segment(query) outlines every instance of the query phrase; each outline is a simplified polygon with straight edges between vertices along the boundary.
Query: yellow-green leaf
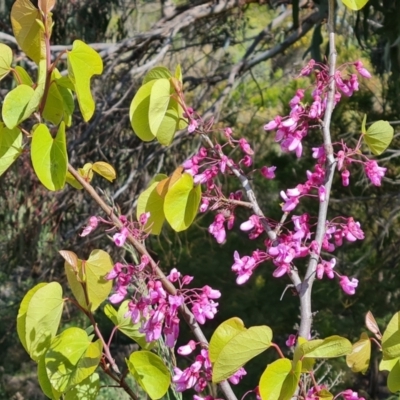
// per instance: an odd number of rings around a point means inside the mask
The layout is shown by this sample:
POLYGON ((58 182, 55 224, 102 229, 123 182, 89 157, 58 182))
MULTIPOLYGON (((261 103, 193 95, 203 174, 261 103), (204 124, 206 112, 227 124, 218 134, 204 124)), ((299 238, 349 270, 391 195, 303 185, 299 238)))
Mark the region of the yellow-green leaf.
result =
POLYGON ((392 359, 400 357, 400 312, 397 312, 392 318, 387 327, 383 335, 382 340, 382 345, 383 357, 385 360, 392 359))
POLYGON ((138 351, 132 353, 127 361, 127 364, 130 372, 142 388, 149 396, 153 400, 159 399, 163 397, 167 391, 170 384, 170 373, 160 357, 149 351, 144 350, 138 351))
POLYGON ((157 80, 151 80, 140 87, 138 91, 131 102, 129 114, 130 119, 132 128, 136 135, 143 141, 150 141, 154 140, 155 136, 152 132, 150 126, 149 116, 150 98, 151 90, 156 81, 157 80))
POLYGON ((18 158, 22 151, 22 135, 21 131, 17 128, 9 129, 0 121, 0 176, 4 173, 11 164, 18 158))
POLYGON ((168 107, 170 101, 171 87, 170 83, 168 79, 156 79, 151 89, 150 96, 148 115, 149 121, 149 125, 151 132, 154 136, 157 136, 157 133, 163 120, 168 107))
POLYGON ((179 110, 182 109, 175 99, 171 98, 167 109, 161 122, 157 132, 156 137, 160 144, 166 146, 170 145, 178 129, 179 129, 180 119, 179 119, 182 115, 179 110))
POLYGON ((170 188, 169 188, 164 201, 164 211, 165 217, 168 222, 175 231, 179 232, 187 229, 192 223, 197 214, 199 205, 201 200, 201 189, 200 185, 194 185, 193 178, 189 173, 183 173, 180 179, 170 188))
POLYGON ((25 112, 29 103, 33 96, 35 92, 33 88, 25 84, 21 84, 12 90, 5 96, 3 105, 2 110, 2 118, 6 126, 10 129, 15 128, 19 123, 25 119, 25 112))
POLYGON ((46 50, 45 48, 44 33, 37 21, 41 19, 40 13, 38 9, 34 7, 32 3, 28 0, 16 0, 11 11, 11 21, 14 34, 18 44, 28 57, 37 63, 45 56, 46 50))
POLYGON ((183 80, 181 67, 180 64, 178 64, 175 70, 175 75, 174 73, 175 78, 179 80, 182 83, 183 80))
POLYGON ((73 327, 67 329, 53 339, 50 348, 46 351, 45 360, 46 371, 51 384, 57 391, 62 392, 83 381, 95 371, 99 363, 102 356, 102 344, 100 340, 93 342, 91 340, 83 329, 73 327))
POLYGON ((26 314, 28 307, 33 295, 41 288, 47 285, 47 283, 40 283, 34 287, 27 292, 24 297, 20 305, 17 318, 17 330, 18 336, 25 350, 29 353, 28 347, 26 339, 26 314))
POLYGON ((220 324, 214 332, 211 338, 209 345, 209 357, 211 362, 215 363, 221 351, 226 344, 238 334, 246 330, 242 320, 236 317, 227 320, 220 324))
POLYGON ((364 136, 363 136, 366 143, 373 154, 378 155, 382 154, 386 150, 390 144, 393 138, 394 130, 392 126, 386 121, 381 120, 372 124, 368 129, 364 136))
POLYGON ((223 347, 213 365, 212 381, 216 383, 220 382, 228 378, 232 375, 247 362, 270 347, 272 336, 272 330, 267 326, 255 326, 241 332, 236 335, 223 347))
POLYGON ((260 395, 262 400, 290 400, 294 393, 298 384, 301 373, 301 363, 299 360, 294 371, 292 368, 292 364, 289 359, 283 358, 285 359, 279 359, 268 365, 260 379, 259 388, 260 395))
POLYGON ((75 188, 79 190, 83 189, 83 187, 68 170, 67 172, 66 179, 66 183, 67 183, 75 188))
POLYGON ((156 67, 152 69, 146 74, 146 75, 143 80, 143 85, 153 80, 164 79, 169 79, 172 75, 170 71, 167 68, 163 67, 156 67))
POLYGON ((66 178, 68 163, 68 159, 66 147, 65 124, 62 122, 59 127, 56 137, 53 139, 46 125, 42 124, 37 125, 32 135, 31 156, 33 167, 37 176, 43 185, 48 189, 53 191, 62 189, 64 187, 66 178))
POLYGON ((304 338, 300 336, 297 339, 297 343, 295 349, 293 359, 293 363, 294 367, 296 365, 298 361, 302 360, 302 372, 311 372, 315 363, 315 359, 313 358, 304 358, 303 360, 304 353, 302 349, 301 345, 307 342, 309 342, 304 338))
POLYGON ((43 111, 43 117, 55 125, 59 124, 63 118, 64 114, 64 103, 63 98, 60 93, 58 89, 57 85, 54 80, 50 85, 45 105, 43 111))
POLYGON ((68 70, 69 77, 74 86, 79 106, 84 120, 87 121, 92 117, 95 109, 95 105, 90 88, 90 81, 93 75, 100 75, 103 71, 103 63, 99 54, 89 46, 80 40, 74 40, 72 51, 67 52, 68 70))
POLYGON ((371 353, 371 343, 367 334, 366 333, 362 333, 360 338, 357 342, 353 344, 352 348, 352 352, 346 356, 346 360, 347 364, 353 372, 360 372, 364 374, 367 370, 369 366, 371 353))
POLYGON ((14 68, 15 72, 14 77, 16 80, 18 84, 23 84, 27 85, 31 87, 33 86, 33 82, 31 78, 27 72, 24 68, 20 66, 17 66, 14 68), (17 80, 16 74, 18 74, 18 78, 17 80))
POLYGON ((137 206, 137 219, 139 220, 141 214, 145 213, 150 212, 150 217, 147 223, 144 228, 146 231, 156 235, 160 234, 165 219, 163 206, 164 204, 164 197, 160 195, 157 191, 157 186, 160 181, 164 179, 164 175, 160 176, 160 175, 154 178, 155 179, 153 183, 143 192, 139 195, 137 206))
POLYGON ((357 11, 361 9, 365 6, 368 1, 369 0, 342 0, 343 4, 352 10, 357 11))
POLYGON ((95 172, 106 179, 111 182, 116 179, 116 173, 114 168, 109 164, 105 162, 95 162, 92 166, 93 171, 95 172))
POLYGON ((323 339, 312 340, 305 343, 300 346, 301 350, 304 354, 303 358, 333 358, 343 356, 348 354, 351 352, 352 348, 350 341, 345 338, 335 335, 327 338, 323 339))
POLYGON ((112 321, 119 331, 120 331, 130 338, 137 342, 142 348, 146 349, 150 349, 153 345, 145 341, 145 334, 138 332, 141 325, 140 323, 134 324, 129 316, 125 317, 126 313, 130 310, 128 309, 129 300, 122 302, 117 312, 111 304, 106 304, 104 308, 104 312, 107 317, 112 321))
POLYGON ((47 375, 45 363, 45 354, 43 354, 40 358, 38 362, 38 378, 39 384, 44 394, 49 398, 53 400, 57 400, 61 397, 62 393, 58 391, 53 388, 47 375))
POLYGON ((33 360, 38 361, 41 355, 43 355, 49 346, 58 329, 62 313, 64 301, 62 297, 62 287, 58 282, 53 282, 46 285, 39 287, 34 293, 30 292, 30 299, 27 304, 21 304, 21 309, 26 307, 26 313, 23 313, 24 308, 18 318, 21 324, 19 333, 23 334, 22 330, 25 328, 25 337, 26 349, 33 360), (25 327, 22 321, 25 317, 25 327))
POLYGON ((386 370, 387 371, 391 371, 392 369, 400 359, 400 358, 396 358, 387 360, 382 359, 379 365, 379 370, 382 371, 386 370))
POLYGON ((64 400, 96 400, 98 393, 100 389, 100 376, 96 373, 94 373, 81 382, 67 391, 65 394, 64 400))
POLYGON ((389 373, 387 381, 387 385, 389 390, 393 393, 400 391, 400 361, 398 360, 397 362, 392 368, 389 373))
POLYGON ((83 308, 88 309, 89 307, 86 301, 86 297, 82 287, 83 282, 86 286, 87 294, 91 305, 90 309, 92 312, 96 310, 104 300, 106 300, 112 289, 112 281, 104 278, 110 272, 113 267, 113 263, 108 253, 102 250, 93 250, 87 261, 78 260, 77 266, 65 261, 65 269, 68 281, 72 291, 77 301, 83 308))
POLYGON ((0 80, 1 80, 6 76, 7 76, 10 71, 13 55, 12 51, 10 47, 4 44, 0 43, 0 80))

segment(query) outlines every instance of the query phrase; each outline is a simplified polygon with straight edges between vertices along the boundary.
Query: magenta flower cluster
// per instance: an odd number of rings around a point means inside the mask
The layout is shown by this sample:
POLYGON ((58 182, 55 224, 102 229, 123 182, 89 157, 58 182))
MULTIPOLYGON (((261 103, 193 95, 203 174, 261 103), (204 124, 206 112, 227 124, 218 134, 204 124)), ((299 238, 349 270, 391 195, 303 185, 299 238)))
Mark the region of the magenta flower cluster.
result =
POLYGON ((131 299, 128 305, 129 310, 125 316, 130 318, 134 324, 140 323, 139 331, 145 335, 147 343, 157 340, 164 334, 166 345, 173 348, 178 337, 180 320, 178 314, 179 307, 185 304, 191 307, 192 312, 199 324, 204 324, 207 319, 212 319, 217 312, 218 303, 213 300, 221 296, 220 292, 211 288, 207 285, 200 289, 183 288, 192 281, 193 277, 187 275, 183 276, 174 268, 166 278, 172 283, 178 283, 179 289, 176 295, 168 294, 164 289, 161 281, 156 278, 150 268, 146 268, 149 264, 149 258, 144 254, 139 265, 124 265, 116 262, 112 271, 105 278, 115 281, 114 293, 109 299, 111 303, 121 303, 129 294, 131 299), (143 282, 146 286, 143 290, 143 282))

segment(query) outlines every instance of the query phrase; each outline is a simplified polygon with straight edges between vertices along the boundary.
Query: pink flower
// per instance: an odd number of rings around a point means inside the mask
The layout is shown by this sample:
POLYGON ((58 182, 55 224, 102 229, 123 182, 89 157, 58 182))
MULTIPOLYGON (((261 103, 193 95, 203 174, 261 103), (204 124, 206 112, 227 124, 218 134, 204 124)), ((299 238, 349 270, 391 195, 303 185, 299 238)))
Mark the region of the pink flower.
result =
POLYGON ((363 63, 360 61, 356 61, 354 64, 355 67, 358 73, 362 76, 366 78, 371 78, 371 74, 363 67, 363 63))
POLYGON ((242 367, 237 371, 232 375, 232 376, 228 378, 229 382, 235 385, 236 385, 239 383, 243 376, 247 375, 247 374, 246 370, 242 367))
POLYGON ((199 208, 199 211, 203 213, 203 212, 207 211, 209 204, 209 200, 208 198, 202 197, 201 204, 199 208))
POLYGON ((280 124, 281 122, 281 118, 280 116, 276 116, 275 118, 264 126, 264 130, 266 130, 267 131, 276 129, 280 124))
POLYGON ((129 233, 129 230, 125 227, 123 227, 119 233, 114 234, 113 239, 113 240, 116 245, 116 246, 121 247, 123 246, 129 233))
POLYGON ((192 353, 196 348, 196 342, 195 342, 192 340, 190 340, 187 345, 181 346, 178 348, 177 353, 181 355, 188 355, 192 353))
POLYGON ((348 389, 344 391, 343 390, 342 395, 345 400, 366 400, 362 397, 359 397, 357 392, 354 392, 350 389, 348 389))
POLYGON ((238 276, 236 280, 236 284, 240 285, 246 282, 251 276, 256 265, 256 260, 252 257, 248 256, 240 257, 238 252, 236 250, 234 253, 234 263, 232 267, 232 271, 236 272, 238 276))
POLYGON ((268 167, 264 166, 263 166, 260 171, 263 176, 268 179, 274 179, 275 177, 275 171, 277 167, 275 166, 268 167))
POLYGON ((177 282, 181 275, 179 271, 175 268, 173 268, 170 272, 170 273, 167 277, 170 282, 177 282))
POLYGON ((197 128, 198 127, 198 123, 197 120, 193 119, 190 119, 190 121, 188 127, 188 131, 189 133, 193 133, 197 128))
POLYGON ((226 239, 226 232, 224 226, 225 218, 223 214, 217 214, 215 218, 213 223, 209 226, 208 230, 214 237, 219 244, 223 243, 226 239))
POLYGON ((147 213, 142 213, 139 217, 139 222, 142 226, 146 225, 147 222, 150 217, 150 212, 145 212, 147 213))
POLYGON ((82 237, 86 236, 96 229, 98 225, 98 218, 94 216, 91 216, 89 219, 89 223, 84 229, 80 235, 82 237))
POLYGON ((297 341, 296 335, 290 334, 288 338, 285 343, 286 343, 287 346, 290 347, 294 346, 296 343, 296 339, 297 341))
POLYGON ((381 181, 384 176, 387 169, 382 167, 379 167, 376 161, 372 160, 369 161, 365 163, 365 170, 367 175, 371 181, 373 185, 377 186, 381 186, 381 181))
POLYGON ((317 267, 316 274, 318 279, 322 279, 324 274, 325 273, 329 279, 333 279, 334 278, 334 274, 333 269, 336 264, 336 260, 337 259, 333 258, 328 262, 322 259, 322 262, 317 265, 317 267))
POLYGON ((246 139, 242 138, 240 139, 239 140, 239 144, 243 152, 249 155, 253 155, 254 153, 254 152, 251 148, 249 143, 248 143, 246 139))
POLYGON ((349 295, 354 295, 355 293, 355 289, 356 289, 358 285, 358 281, 356 278, 352 278, 351 282, 350 280, 346 275, 345 277, 344 275, 340 277, 340 284, 344 292, 349 295))
POLYGON ((342 182, 343 186, 347 186, 349 185, 349 181, 350 173, 347 169, 345 170, 343 170, 341 174, 342 180, 342 182))

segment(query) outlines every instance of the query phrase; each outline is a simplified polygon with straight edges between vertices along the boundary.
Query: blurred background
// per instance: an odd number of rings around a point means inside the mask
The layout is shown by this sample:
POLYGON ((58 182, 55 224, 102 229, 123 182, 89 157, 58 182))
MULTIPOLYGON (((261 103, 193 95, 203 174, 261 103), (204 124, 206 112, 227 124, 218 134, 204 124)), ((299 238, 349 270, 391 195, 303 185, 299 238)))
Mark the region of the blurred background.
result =
MULTIPOLYGON (((255 151, 255 167, 276 165, 276 178, 273 182, 254 176, 253 185, 265 214, 277 221, 281 216, 279 191, 304 181, 306 171, 313 165, 309 148, 321 142, 317 129, 305 139, 305 156, 300 160, 282 153, 274 141, 274 134, 264 132, 263 125, 278 115, 284 115, 297 87, 309 88, 313 79, 294 79, 310 58, 323 62, 328 54, 328 41, 326 33, 327 0, 223 0, 219 1, 151 0, 58 0, 54 10, 53 51, 54 57, 78 38, 90 44, 101 54, 105 66, 103 75, 92 80, 97 112, 89 123, 84 123, 78 110, 67 134, 70 163, 81 168, 86 162, 107 161, 115 167, 118 177, 112 185, 98 177, 93 180, 94 186, 125 215, 134 215, 137 198, 155 173, 170 173, 200 146, 199 140, 179 134, 171 147, 165 148, 156 143, 143 143, 132 132, 128 116, 129 105, 146 72, 153 67, 162 65, 174 70, 178 63, 182 67, 186 100, 199 114, 214 116, 217 127, 232 126, 236 138, 246 137, 255 151)), ((373 75, 371 80, 361 79, 360 90, 349 99, 344 99, 334 111, 332 127, 334 142, 345 140, 350 146, 358 142, 362 117, 367 113, 369 123, 384 118, 395 127, 395 140, 378 162, 388 170, 381 187, 371 187, 361 168, 353 167, 350 187, 342 188, 339 175, 334 184, 329 218, 339 215, 353 216, 367 234, 365 240, 346 244, 335 252, 340 272, 360 280, 356 295, 351 297, 343 294, 337 282, 316 282, 313 293, 314 335, 323 337, 339 333, 354 342, 364 330, 364 317, 368 310, 372 312, 383 330, 393 314, 400 309, 400 276, 398 272, 400 252, 400 175, 399 142, 400 104, 400 1, 370 0, 361 12, 350 12, 338 1, 336 18, 338 65, 360 59, 373 75)), ((85 239, 78 236, 89 217, 99 212, 89 196, 68 186, 58 193, 49 193, 38 181, 31 167, 29 149, 0 178, 0 399, 43 399, 36 377, 36 367, 19 343, 16 332, 16 317, 20 302, 26 291, 38 282, 55 280, 67 287, 60 250, 69 249, 86 259, 92 249, 101 248, 111 252, 114 262, 130 257, 115 247, 101 228, 85 239)), ((238 287, 231 269, 235 249, 243 255, 262 245, 262 238, 249 242, 245 234, 236 229, 229 232, 226 243, 219 246, 207 231, 214 215, 201 215, 187 232, 177 234, 166 226, 160 236, 149 238, 148 247, 166 272, 174 267, 195 277, 195 287, 208 284, 222 292, 219 314, 205 328, 208 338, 219 323, 233 316, 241 317, 247 326, 266 324, 272 328, 275 342, 285 347, 287 336, 295 332, 299 317, 299 300, 289 291, 280 298, 290 280, 273 278, 271 265, 261 265, 248 284, 238 287)), ((378 361, 374 361, 365 375, 349 373, 344 359, 320 365, 318 374, 334 384, 334 392, 350 387, 369 399, 393 399, 385 389, 386 377, 378 371, 378 361)), ((15 59, 35 76, 35 65, 20 52, 13 39, 9 15, 13 1, 0 0, 0 41, 15 49, 15 59)), ((266 364, 276 357, 271 349, 248 364, 247 375, 236 390, 239 397, 255 387, 266 364)), ((87 326, 88 322, 71 307, 63 315, 62 326, 87 326)), ((129 354, 132 343, 122 335, 117 335, 114 350, 121 361, 129 354)), ((125 395, 114 388, 104 388, 99 399, 126 399, 125 395)), ((0 82, 0 102, 15 83, 11 77, 0 82)), ((304 201, 295 211, 316 214, 316 203, 304 201)), ((112 326, 98 311, 99 324, 106 335, 111 332, 112 326)), ((234 179, 223 182, 228 193, 240 188, 234 179)), ((244 210, 237 214, 236 228, 249 216, 244 210)), ((186 332, 181 343, 190 338, 186 332)))

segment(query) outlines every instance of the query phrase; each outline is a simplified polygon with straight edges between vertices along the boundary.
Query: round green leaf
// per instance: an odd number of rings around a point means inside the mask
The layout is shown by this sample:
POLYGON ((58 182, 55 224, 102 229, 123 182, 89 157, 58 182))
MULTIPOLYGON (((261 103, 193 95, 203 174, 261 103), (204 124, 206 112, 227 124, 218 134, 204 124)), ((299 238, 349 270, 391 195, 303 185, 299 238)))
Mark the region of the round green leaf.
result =
POLYGON ((343 4, 352 10, 357 11, 361 9, 365 6, 368 1, 369 0, 342 0, 343 4))
POLYGON ((48 189, 53 191, 61 189, 64 187, 67 173, 68 159, 66 147, 65 124, 62 122, 59 127, 56 137, 53 139, 46 125, 40 123, 35 129, 32 136, 31 155, 32 163, 36 174, 43 185, 48 189))
POLYGON ((95 105, 90 88, 90 81, 93 75, 100 75, 103 71, 103 63, 99 54, 89 46, 80 40, 74 40, 72 51, 67 52, 68 70, 68 75, 74 86, 79 106, 84 120, 87 121, 92 117, 95 109, 95 105))
POLYGON ((6 76, 7 76, 10 71, 13 55, 12 51, 10 47, 2 43, 0 43, 0 80, 1 80, 6 76))
POLYGON ((18 44, 28 57, 37 63, 45 56, 46 52, 44 37, 44 33, 37 21, 42 19, 39 10, 28 0, 16 0, 13 5, 11 12, 11 21, 14 34, 18 44))
POLYGON ((23 120, 25 116, 25 112, 29 103, 35 92, 33 88, 25 84, 21 84, 12 90, 5 96, 3 105, 2 110, 2 118, 6 126, 10 129, 14 128, 23 120))
POLYGON ((50 347, 46 353, 45 360, 46 371, 51 384, 57 391, 62 392, 83 381, 93 373, 97 367, 102 356, 102 345, 100 339, 93 343, 85 331, 79 328, 68 328, 53 339, 50 347))
MULTIPOLYGON (((33 360, 37 361, 41 355, 45 353, 49 346, 58 329, 61 318, 64 302, 62 295, 62 287, 58 282, 53 282, 40 287, 32 294, 26 309, 25 318, 25 337, 26 349, 33 360)), ((26 303, 21 304, 21 314, 18 318, 24 319, 23 313, 26 303)), ((22 336, 23 323, 21 320, 20 332, 22 336)))
POLYGON ((353 344, 352 348, 352 352, 346 356, 346 360, 347 364, 353 372, 360 372, 364 374, 367 370, 369 366, 371 353, 371 343, 367 334, 366 333, 362 333, 360 338, 357 342, 353 344))
POLYGON ((160 67, 156 67, 150 70, 146 75, 143 80, 143 85, 153 80, 164 79, 169 79, 172 75, 170 71, 166 68, 161 66, 160 67))
POLYGON ((26 314, 28 307, 33 295, 41 288, 47 285, 47 283, 40 283, 34 287, 27 292, 24 297, 20 305, 17 318, 17 331, 20 341, 25 349, 29 354, 26 338, 26 314))
POLYGON ((168 369, 164 364, 160 357, 149 351, 143 350, 141 351, 137 351, 132 353, 127 361, 127 364, 130 372, 134 377, 142 388, 149 396, 153 400, 159 399, 163 397, 167 391, 170 384, 170 374, 168 369))
POLYGON ((132 128, 137 136, 144 141, 150 141, 154 140, 155 136, 152 132, 150 126, 149 116, 150 98, 151 90, 156 81, 157 80, 152 80, 141 86, 131 102, 129 114, 130 119, 132 128))
POLYGON ((75 399, 84 400, 93 400, 97 399, 97 395, 100 389, 100 376, 96 373, 94 373, 88 377, 80 383, 69 390, 65 393, 64 400, 77 400, 75 399))
POLYGON ((223 347, 213 365, 212 381, 216 383, 220 382, 228 378, 232 375, 247 362, 270 347, 272 336, 272 330, 267 326, 255 326, 241 332, 236 335, 223 347))
POLYGON ((333 358, 343 356, 348 354, 351 352, 352 348, 350 341, 345 338, 335 335, 324 339, 312 340, 305 343, 300 346, 301 350, 304 354, 303 358, 333 358))
POLYGON ((382 154, 387 148, 390 144, 393 138, 394 130, 392 126, 386 121, 381 120, 372 124, 368 129, 364 136, 365 141, 369 148, 373 154, 378 155, 382 154))
POLYGON ((110 319, 117 328, 121 332, 139 344, 141 348, 148 349, 153 346, 145 341, 145 334, 138 332, 141 325, 140 323, 134 324, 129 316, 125 317, 126 313, 130 310, 128 308, 129 300, 125 300, 120 306, 117 312, 111 304, 106 304, 104 308, 104 312, 106 316, 110 319))
POLYGON ((285 359, 279 359, 268 365, 260 379, 259 386, 260 395, 262 400, 290 400, 294 393, 298 384, 301 373, 301 362, 297 362, 295 370, 292 370, 292 364, 289 359, 283 358, 285 359))
POLYGON ((138 199, 137 208, 137 219, 139 220, 140 215, 147 212, 150 212, 150 217, 145 227, 144 228, 146 231, 156 235, 160 234, 163 224, 165 220, 164 211, 164 199, 157 191, 157 187, 158 183, 162 180, 159 176, 145 191, 141 193, 138 199))
POLYGON ((149 108, 148 112, 149 126, 152 134, 156 137, 159 128, 164 118, 170 101, 171 87, 170 83, 168 79, 156 79, 153 84, 150 93, 149 108))
POLYGON ((217 359, 221 351, 226 344, 238 334, 246 330, 242 320, 236 317, 227 320, 220 324, 214 332, 211 338, 209 345, 209 357, 211 362, 214 363, 217 359))
POLYGON ((197 214, 199 205, 201 200, 201 189, 200 185, 194 185, 192 176, 187 173, 183 173, 180 179, 170 188, 169 188, 164 201, 164 210, 165 218, 174 230, 178 232, 185 230, 191 225, 194 219, 197 214))
POLYGON ((400 360, 398 360, 389 373, 387 381, 387 385, 389 390, 393 393, 400 391, 400 360))
POLYGON ((383 357, 385 360, 392 359, 400 357, 400 312, 397 312, 392 318, 387 327, 383 335, 382 340, 382 345, 383 357))
POLYGON ((4 173, 11 164, 18 158, 22 151, 22 135, 21 131, 17 128, 9 129, 0 121, 0 176, 4 173))

